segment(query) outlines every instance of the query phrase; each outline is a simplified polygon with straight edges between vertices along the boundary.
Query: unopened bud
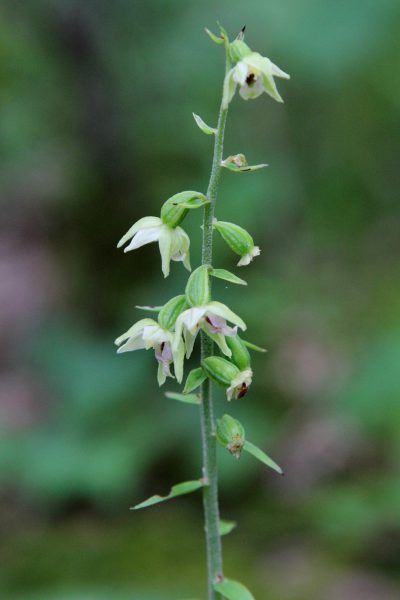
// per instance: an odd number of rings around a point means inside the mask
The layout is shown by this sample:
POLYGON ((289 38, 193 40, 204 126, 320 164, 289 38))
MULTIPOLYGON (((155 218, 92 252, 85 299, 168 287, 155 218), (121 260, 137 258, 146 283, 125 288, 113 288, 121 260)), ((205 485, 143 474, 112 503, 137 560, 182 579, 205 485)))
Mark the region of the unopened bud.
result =
POLYGON ((210 300, 210 282, 209 277, 210 267, 207 265, 202 265, 195 270, 190 276, 187 283, 185 291, 187 300, 190 306, 201 306, 207 304, 210 300))
POLYGON ((249 369, 251 362, 249 351, 241 339, 238 335, 234 336, 226 336, 226 342, 228 346, 232 353, 231 360, 238 368, 242 371, 249 369))
POLYGON ((188 304, 185 295, 178 295, 167 302, 161 309, 158 316, 158 322, 162 328, 168 330, 172 330, 178 317, 182 312, 188 308, 188 304))
POLYGON ((177 227, 185 217, 188 211, 188 210, 202 207, 209 202, 205 195, 199 192, 193 191, 185 191, 176 194, 168 199, 162 206, 160 216, 164 224, 165 224, 172 228, 177 227))
POLYGON ((202 362, 202 365, 209 378, 211 379, 220 385, 226 388, 230 386, 232 381, 239 375, 240 371, 234 364, 221 357, 215 356, 205 358, 202 362))
POLYGON ((224 240, 235 253, 242 257, 241 258, 237 266, 241 266, 249 264, 254 257, 260 254, 260 250, 258 246, 255 246, 252 236, 243 228, 233 223, 220 221, 215 221, 213 225, 214 227, 220 234, 224 240))
POLYGON ((229 415, 225 414, 222 418, 217 420, 217 439, 219 443, 238 459, 240 458, 241 452, 245 443, 245 431, 240 422, 229 415))

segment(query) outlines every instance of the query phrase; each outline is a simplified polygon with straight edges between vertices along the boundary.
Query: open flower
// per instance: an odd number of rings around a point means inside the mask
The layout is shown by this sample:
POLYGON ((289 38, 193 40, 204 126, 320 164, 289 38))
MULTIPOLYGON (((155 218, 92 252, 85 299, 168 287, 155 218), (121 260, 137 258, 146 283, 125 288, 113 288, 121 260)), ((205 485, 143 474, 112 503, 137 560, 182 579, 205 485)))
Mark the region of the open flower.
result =
POLYGON ((264 92, 279 102, 283 102, 275 84, 274 77, 278 77, 286 79, 290 79, 289 75, 283 71, 269 59, 256 52, 253 52, 243 57, 227 74, 224 81, 223 104, 225 110, 235 93, 237 85, 241 86, 239 92, 242 98, 246 99, 253 99, 258 97, 264 92))
POLYGON ((142 349, 154 349, 156 358, 159 364, 158 369, 158 382, 160 386, 164 383, 167 377, 173 377, 170 368, 172 362, 174 365, 174 371, 176 379, 181 383, 183 376, 183 365, 185 348, 182 340, 173 348, 172 344, 173 340, 173 333, 170 331, 161 327, 157 322, 149 318, 145 318, 134 324, 130 329, 115 340, 115 344, 119 347, 117 352, 120 353, 142 349))
POLYGON ((213 301, 206 304, 190 308, 181 313, 177 319, 175 326, 175 332, 173 348, 178 348, 183 334, 186 350, 186 357, 189 358, 192 352, 195 340, 200 327, 219 347, 222 352, 229 358, 232 354, 225 341, 225 336, 236 336, 238 326, 245 331, 246 326, 242 319, 221 302, 213 301), (226 321, 232 322, 235 326, 231 328, 226 321))
POLYGON ((182 261, 184 265, 189 271, 191 270, 189 253, 190 239, 184 230, 180 226, 171 227, 163 222, 161 218, 152 216, 140 219, 135 223, 121 239, 118 244, 119 248, 131 239, 130 243, 125 247, 124 252, 130 251, 152 242, 158 242, 162 261, 162 271, 165 277, 169 276, 170 268, 170 261, 182 261))
POLYGON ((252 382, 252 370, 249 368, 245 370, 238 373, 231 381, 229 386, 226 390, 227 400, 235 399, 239 399, 246 395, 250 386, 252 382))

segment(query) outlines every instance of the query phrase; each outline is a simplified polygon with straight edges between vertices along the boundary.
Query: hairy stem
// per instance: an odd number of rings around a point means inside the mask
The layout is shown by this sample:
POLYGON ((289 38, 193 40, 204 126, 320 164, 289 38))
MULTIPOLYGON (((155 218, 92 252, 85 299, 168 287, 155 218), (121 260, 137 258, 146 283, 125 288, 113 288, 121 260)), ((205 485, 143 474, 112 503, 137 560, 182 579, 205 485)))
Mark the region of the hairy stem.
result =
MULTIPOLYGON (((212 385, 210 380, 206 379, 201 388, 201 422, 203 465, 203 475, 208 484, 203 489, 203 498, 205 522, 205 530, 207 551, 208 587, 208 600, 215 600, 220 597, 213 589, 214 582, 222 576, 222 548, 219 530, 218 479, 217 466, 215 424, 213 412, 212 385)), ((214 150, 212 166, 207 193, 210 203, 204 208, 202 254, 202 264, 212 264, 212 250, 213 230, 212 223, 217 196, 218 186, 221 170, 221 163, 223 156, 223 147, 225 126, 228 110, 223 108, 221 103, 218 122, 217 132, 215 136, 214 150)), ((201 360, 213 354, 213 341, 201 331, 201 360)), ((226 72, 230 67, 228 52, 226 52, 226 72)))

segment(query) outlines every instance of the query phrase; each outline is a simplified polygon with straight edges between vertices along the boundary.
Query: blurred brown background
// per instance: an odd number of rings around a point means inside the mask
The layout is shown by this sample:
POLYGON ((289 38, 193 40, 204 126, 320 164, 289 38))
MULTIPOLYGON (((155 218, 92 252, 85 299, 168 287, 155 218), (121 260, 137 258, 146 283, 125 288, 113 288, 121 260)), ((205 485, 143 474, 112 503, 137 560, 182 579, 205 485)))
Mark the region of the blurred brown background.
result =
MULTIPOLYGON (((397 0, 273 0, 184 2, 180 0, 149 1, 3 0, 0 9, 0 337, 0 597, 9 600, 167 600, 205 597, 205 568, 200 495, 193 495, 136 514, 128 511, 129 505, 200 473, 200 446, 197 409, 167 400, 156 385, 154 358, 146 352, 116 356, 112 340, 142 315, 134 304, 160 304, 183 289, 186 273, 174 263, 170 278, 162 280, 157 247, 151 245, 124 256, 115 243, 135 219, 158 212, 161 202, 177 191, 206 188, 213 142, 195 127, 191 112, 199 113, 211 125, 215 123, 223 74, 223 53, 202 31, 219 19, 233 36, 246 23, 248 43, 293 76, 279 85, 286 104, 282 106, 264 96, 255 102, 232 101, 228 124, 226 155, 245 151, 250 163, 269 162, 269 169, 244 176, 224 172, 217 215, 249 228, 263 254, 241 274, 250 284, 245 291, 216 282, 215 292, 247 321, 250 340, 268 348, 268 354, 254 356, 255 379, 249 396, 229 408, 244 424, 249 435, 286 469, 282 479, 245 456, 238 462, 220 451, 222 515, 238 521, 239 527, 224 540, 226 574, 244 581, 259 600, 391 600, 400 598, 400 490, 399 467, 400 436, 399 121, 400 114, 399 45, 400 8, 397 0)), ((192 263, 199 262, 200 214, 191 214, 184 225, 192 238, 192 263)), ((235 257, 216 239, 215 265, 232 269, 235 257)), ((228 410, 222 392, 216 398, 218 415, 228 410)))

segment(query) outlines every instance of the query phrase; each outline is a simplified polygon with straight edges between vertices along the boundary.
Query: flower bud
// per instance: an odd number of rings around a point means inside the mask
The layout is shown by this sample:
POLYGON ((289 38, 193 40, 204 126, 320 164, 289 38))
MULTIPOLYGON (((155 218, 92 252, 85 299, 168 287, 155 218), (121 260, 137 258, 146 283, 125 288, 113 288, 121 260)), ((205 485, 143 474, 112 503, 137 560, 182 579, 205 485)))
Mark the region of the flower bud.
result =
POLYGON ((246 43, 242 39, 238 38, 231 43, 229 47, 230 54, 232 62, 236 63, 252 53, 252 51, 246 43))
POLYGON ((158 321, 161 327, 167 330, 171 331, 173 328, 178 317, 182 312, 188 308, 188 304, 185 295, 179 295, 169 300, 161 309, 158 316, 158 321))
POLYGON ((209 275, 210 267, 207 265, 202 265, 195 270, 190 276, 187 283, 185 291, 187 300, 190 306, 202 306, 206 304, 210 301, 210 284, 209 275))
POLYGON ((162 222, 172 228, 177 227, 185 217, 189 209, 195 209, 201 207, 210 202, 202 193, 194 191, 185 191, 176 194, 168 199, 162 206, 160 215, 162 222))
POLYGON ((215 356, 205 358, 202 362, 202 365, 209 378, 226 388, 231 385, 231 382, 238 376, 240 372, 236 365, 221 357, 215 356))
POLYGON ((255 246, 252 236, 247 231, 241 227, 232 223, 220 221, 214 221, 214 227, 220 234, 225 241, 235 253, 242 257, 241 258, 237 266, 247 265, 256 256, 260 254, 260 250, 258 246, 255 246))
POLYGON ((228 348, 232 351, 231 361, 242 371, 250 368, 251 361, 249 352, 247 348, 241 339, 237 334, 236 336, 232 336, 226 337, 226 341, 228 348))
POLYGON ((239 460, 241 452, 245 443, 245 431, 240 422, 229 415, 225 414, 222 418, 217 420, 217 431, 216 433, 218 442, 239 460))
POLYGON ((237 154, 228 156, 227 158, 222 161, 222 166, 224 166, 228 168, 241 168, 246 167, 248 166, 248 162, 245 155, 241 153, 237 154))

